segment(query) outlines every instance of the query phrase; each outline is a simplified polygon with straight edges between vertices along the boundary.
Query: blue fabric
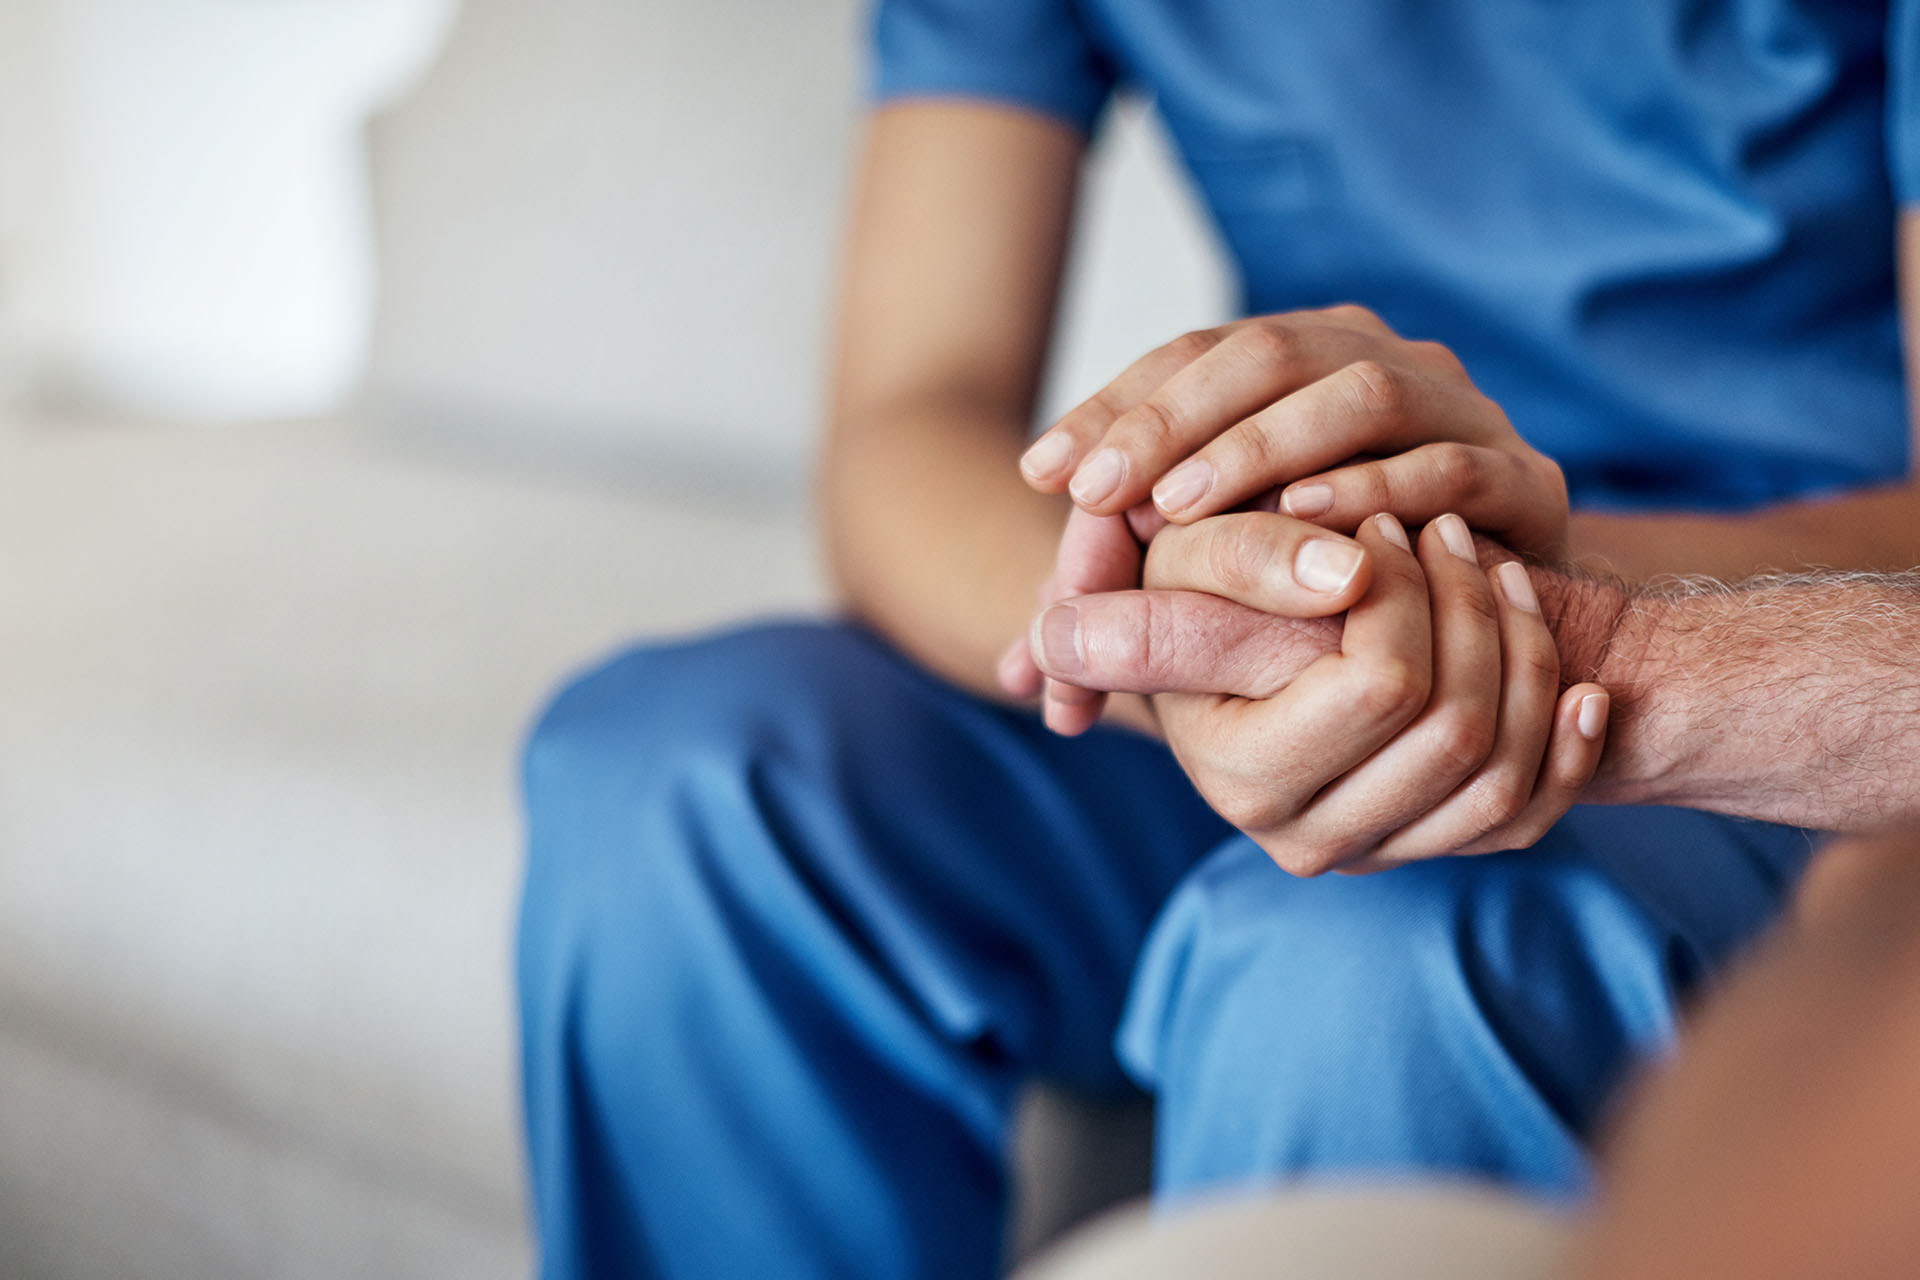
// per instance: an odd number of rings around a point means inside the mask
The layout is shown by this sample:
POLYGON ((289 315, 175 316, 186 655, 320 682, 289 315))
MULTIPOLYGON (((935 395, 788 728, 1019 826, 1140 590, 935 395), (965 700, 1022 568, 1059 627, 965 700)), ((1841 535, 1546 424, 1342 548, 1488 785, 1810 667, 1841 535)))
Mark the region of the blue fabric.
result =
POLYGON ((1009 1108, 1021 1083, 1039 1074, 1109 1091, 1125 1086, 1111 1046, 1143 939, 1171 896, 1135 977, 1125 1039, 1129 1062, 1160 1094, 1159 1184, 1169 1192, 1332 1169, 1483 1174, 1554 1192, 1576 1191, 1585 1175, 1584 1137, 1627 1061, 1670 1037, 1677 998, 1771 915, 1807 852, 1802 834, 1678 811, 1580 810, 1532 853, 1422 865, 1363 879, 1292 880, 1209 812, 1161 746, 1109 729, 1072 742, 939 683, 855 627, 790 624, 632 651, 571 683, 541 719, 525 758, 531 844, 519 948, 525 1090, 535 1209, 546 1277, 982 1278, 996 1273, 1003 1231, 1009 1108))
POLYGON ((1233 0, 880 0, 876 12, 877 98, 970 94, 1047 112, 1087 129, 1115 83, 1152 95, 1239 271, 1245 311, 1261 313, 1357 300, 1406 334, 1446 342, 1534 445, 1561 463, 1580 505, 1736 507, 1896 478, 1908 471, 1908 433, 1897 332, 1893 261, 1896 197, 1920 201, 1920 0, 1662 0, 1624 5, 1613 0, 1362 0, 1316 5, 1233 0))

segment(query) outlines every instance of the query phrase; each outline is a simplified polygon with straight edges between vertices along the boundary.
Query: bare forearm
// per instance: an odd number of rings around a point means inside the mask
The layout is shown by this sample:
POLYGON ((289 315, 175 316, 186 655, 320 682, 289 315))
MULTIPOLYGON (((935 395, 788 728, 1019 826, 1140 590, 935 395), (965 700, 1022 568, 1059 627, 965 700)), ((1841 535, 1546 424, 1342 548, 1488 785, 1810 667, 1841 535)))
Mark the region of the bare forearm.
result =
POLYGON ((1920 489, 1902 484, 1836 498, 1791 503, 1760 512, 1731 515, 1624 515, 1577 512, 1570 526, 1575 557, 1589 566, 1639 582, 1663 575, 1707 575, 1731 581, 1761 572, 1793 571, 1816 566, 1840 569, 1900 570, 1920 565, 1920 489))
POLYGON ((1920 574, 1827 574, 1755 579, 1735 587, 1650 590, 1535 571, 1536 579, 1568 617, 1558 632, 1565 657, 1614 692, 1616 709, 1607 753, 1590 796, 1599 802, 1672 804, 1829 829, 1876 830, 1920 814, 1920 574))
POLYGON ((991 694, 994 659, 1034 612, 1034 592, 1047 572, 1065 513, 1064 503, 1033 493, 1020 481, 1016 466, 1023 431, 989 412, 954 405, 907 410, 858 430, 858 440, 836 453, 824 477, 823 498, 830 561, 847 606, 927 667, 968 688, 991 694))

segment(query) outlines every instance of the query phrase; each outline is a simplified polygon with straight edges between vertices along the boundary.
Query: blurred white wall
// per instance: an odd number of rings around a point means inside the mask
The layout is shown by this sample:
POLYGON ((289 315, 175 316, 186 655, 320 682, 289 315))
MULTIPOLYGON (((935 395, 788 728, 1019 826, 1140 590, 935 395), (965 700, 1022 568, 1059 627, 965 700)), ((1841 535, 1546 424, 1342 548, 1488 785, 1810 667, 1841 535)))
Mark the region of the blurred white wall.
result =
MULTIPOLYGON (((465 0, 449 30, 455 0, 0 0, 0 376, 44 400, 150 418, 224 420, 323 413, 342 403, 371 363, 372 403, 388 421, 516 450, 759 478, 791 491, 817 436, 844 193, 862 98, 865 0, 465 0), (405 88, 407 108, 375 121, 369 193, 363 123, 405 88), (368 352, 376 258, 381 298, 368 352)), ((1084 395, 1153 343, 1226 314, 1226 282, 1208 232, 1147 111, 1133 103, 1116 112, 1093 157, 1046 411, 1084 395)))
MULTIPOLYGON (((383 283, 370 402, 388 421, 519 450, 627 460, 692 478, 705 471, 790 488, 818 433, 844 201, 865 81, 865 0, 469 0, 439 63, 403 112, 377 126, 374 159, 383 283)), ((1156 129, 1137 105, 1117 113, 1095 156, 1076 242, 1049 405, 1085 394, 1155 342, 1224 314, 1227 296, 1217 254, 1156 129)))
POLYGON ((9 381, 17 394, 151 417, 222 421, 324 412, 352 391, 364 360, 372 294, 361 133, 366 116, 425 63, 454 9, 449 0, 0 0, 0 326, 9 381))

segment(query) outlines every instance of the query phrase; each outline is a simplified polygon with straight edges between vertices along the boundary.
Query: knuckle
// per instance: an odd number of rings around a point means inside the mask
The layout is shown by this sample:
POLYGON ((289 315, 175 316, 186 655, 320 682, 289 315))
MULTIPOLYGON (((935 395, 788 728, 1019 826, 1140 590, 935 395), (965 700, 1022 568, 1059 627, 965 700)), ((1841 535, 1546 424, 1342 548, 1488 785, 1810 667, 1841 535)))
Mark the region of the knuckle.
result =
POLYGON ((1483 835, 1495 833, 1505 836, 1505 830, 1521 817, 1531 799, 1530 791, 1523 779, 1510 775, 1485 778, 1475 783, 1463 798, 1467 801, 1474 823, 1483 835))
POLYGON ((1561 466, 1549 456, 1535 452, 1533 456, 1533 467, 1536 479, 1556 497, 1558 505, 1563 508, 1567 505, 1568 497, 1565 475, 1561 466))
POLYGON ((1464 777, 1482 764, 1492 751, 1495 734, 1494 726, 1488 718, 1471 712, 1450 712, 1435 717, 1429 733, 1429 743, 1433 759, 1443 769, 1457 776, 1464 777))
POLYGON ((1262 368, 1276 370, 1284 368, 1294 362, 1300 354, 1302 343, 1299 335, 1293 327, 1283 322, 1270 321, 1249 325, 1237 331, 1229 340, 1231 344, 1262 368))
POLYGON ((1429 473, 1444 491, 1456 495, 1466 495, 1476 492, 1482 482, 1482 469, 1478 455, 1473 449, 1457 441, 1443 441, 1425 447, 1423 461, 1429 473))
POLYGON ((1208 451, 1208 455, 1225 475, 1250 477, 1268 474, 1285 464, 1286 447, 1278 429, 1265 412, 1243 420, 1232 428, 1208 451))
POLYGON ((1264 541, 1253 535, 1253 530, 1243 523, 1236 521, 1217 524, 1208 530, 1209 536, 1205 548, 1206 568, 1212 580, 1229 595, 1244 595, 1259 591, 1269 555, 1264 541))
POLYGON ((1407 723, 1424 705, 1430 689, 1429 679, 1418 667, 1400 657, 1378 657, 1368 661, 1354 699, 1356 713, 1373 723, 1407 723))
MULTIPOLYGON (((1451 594, 1450 604, 1458 616, 1476 631, 1487 633, 1489 645, 1494 643, 1501 622, 1499 606, 1482 576, 1476 574, 1462 580, 1451 594)), ((1498 655, 1489 655, 1489 661, 1497 663, 1498 655)))
POLYGON ((1450 374, 1465 374, 1465 366, 1453 350, 1441 342, 1427 340, 1417 340, 1408 344, 1411 352, 1420 362, 1439 371, 1450 374))
POLYGON ((1180 334, 1165 346, 1164 350, 1171 356, 1179 359, 1184 363, 1190 363, 1211 350, 1223 340, 1219 331, 1212 329, 1196 329, 1180 334))
POLYGON ((1355 408, 1367 416, 1397 421, 1407 409, 1411 390, 1407 376, 1404 372, 1377 360, 1364 359, 1347 366, 1349 393, 1355 408))
POLYGON ((1538 641, 1519 645, 1507 660, 1516 668, 1518 678, 1528 683, 1548 687, 1557 687, 1560 675, 1560 666, 1557 651, 1547 637, 1541 636, 1538 641))
POLYGON ((1149 594, 1139 596, 1140 623, 1125 641, 1130 661, 1129 671, 1144 680, 1153 678, 1165 656, 1175 652, 1176 646, 1171 642, 1170 634, 1177 624, 1163 600, 1149 594))
POLYGON ((1161 446, 1178 438, 1179 428, 1174 411, 1157 393, 1142 402, 1123 419, 1124 435, 1114 443, 1140 442, 1152 446, 1161 446))
POLYGON ((1372 463, 1352 468, 1336 488, 1353 506, 1353 511, 1370 513, 1396 510, 1394 499, 1397 488, 1390 466, 1380 463, 1372 463))
POLYGON ((1096 392, 1079 406, 1064 420, 1078 425, 1109 421, 1121 414, 1125 407, 1122 397, 1113 385, 1109 384, 1096 392))
POLYGON ((1324 844, 1283 835, 1274 835, 1264 839, 1261 843, 1271 860, 1284 871, 1299 878, 1317 878, 1331 871, 1343 860, 1338 851, 1324 844))
POLYGON ((1322 314, 1329 320, 1351 326, 1373 329, 1384 327, 1384 323, 1374 311, 1363 305, 1351 302, 1344 302, 1325 309, 1322 314))
POLYGON ((1515 851, 1531 848, 1543 838, 1551 828, 1551 822, 1534 819, 1501 828, 1497 832, 1496 848, 1502 851, 1515 851))
POLYGON ((1243 831, 1257 831, 1269 826, 1275 815, 1272 801, 1256 786, 1244 781, 1236 781, 1225 784, 1217 784, 1207 790, 1206 797, 1211 807, 1229 824, 1243 831))
POLYGON ((1152 672, 1155 659, 1159 651, 1155 631, 1157 610, 1152 596, 1133 596, 1118 616, 1104 619, 1104 625, 1087 620, 1084 611, 1081 635, 1087 674, 1095 678, 1107 677, 1124 682, 1146 679, 1152 672))

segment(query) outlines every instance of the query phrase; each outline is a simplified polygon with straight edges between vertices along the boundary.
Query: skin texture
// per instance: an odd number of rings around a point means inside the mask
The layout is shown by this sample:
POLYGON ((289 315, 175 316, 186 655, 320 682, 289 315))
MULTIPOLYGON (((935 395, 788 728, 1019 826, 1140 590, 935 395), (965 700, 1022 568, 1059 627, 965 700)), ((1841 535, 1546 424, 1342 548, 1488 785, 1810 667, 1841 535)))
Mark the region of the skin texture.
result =
POLYGON ((829 564, 848 607, 926 666, 966 688, 993 694, 993 661, 1032 613, 1034 586, 1047 576, 1066 511, 1065 502, 1030 491, 1016 469, 1044 362, 1084 141, 1069 127, 1026 112, 971 103, 922 102, 888 106, 872 113, 850 211, 828 434, 820 476, 829 564))
POLYGON ((1584 1280, 1659 1280, 1721 1275, 1766 1280, 1813 1276, 1858 1280, 1912 1276, 1920 1252, 1920 1218, 1912 1203, 1920 1172, 1920 955, 1920 836, 1910 832, 1825 850, 1797 919, 1747 964, 1690 1029, 1680 1058, 1646 1082, 1605 1154, 1600 1209, 1579 1250, 1576 1274, 1584 1280))
MULTIPOLYGON (((1732 580, 1765 571, 1828 567, 1844 569, 1901 570, 1920 564, 1920 477, 1846 496, 1782 505, 1767 511, 1734 516, 1628 516, 1578 512, 1570 523, 1573 554, 1580 563, 1639 581, 1660 574, 1702 574, 1732 580)), ((1914 401, 1915 457, 1920 457, 1920 371, 1920 210, 1908 209, 1900 215, 1898 236, 1900 289, 1909 396, 1914 401)))
POLYGON ((1452 352, 1437 343, 1404 340, 1364 307, 1352 306, 1258 317, 1183 336, 1145 356, 1043 434, 1022 458, 1023 475, 1041 492, 1069 492, 1078 506, 1096 515, 1115 515, 1151 498, 1162 517, 1180 524, 1220 513, 1280 485, 1279 510, 1334 529, 1351 530, 1375 512, 1387 511, 1411 525, 1450 511, 1521 552, 1553 560, 1566 552, 1568 501, 1558 466, 1526 444, 1496 404, 1479 393, 1452 352))
POLYGON ((1299 623, 1270 612, 1292 585, 1275 586, 1268 565, 1289 563, 1303 523, 1275 513, 1225 515, 1159 535, 1148 558, 1148 591, 1088 597, 1049 609, 1035 629, 1036 655, 1051 676, 1098 683, 1124 673, 1111 687, 1153 692, 1170 745, 1209 803, 1293 874, 1374 870, 1413 858, 1526 846, 1539 838, 1578 796, 1601 758, 1608 698, 1597 684, 1578 682, 1563 690, 1556 645, 1530 578, 1517 563, 1484 568, 1465 523, 1450 514, 1430 524, 1412 550, 1402 525, 1384 514, 1362 524, 1357 536, 1374 566, 1372 587, 1341 625, 1299 623))
MULTIPOLYGON (((1070 524, 1064 499, 1028 489, 1016 466, 1044 360, 1084 140, 1065 125, 1033 115, 976 102, 892 104, 873 113, 853 209, 839 328, 832 420, 821 479, 830 563, 848 606, 929 668, 976 692, 1030 694, 1043 686, 1040 671, 1007 642, 1025 631, 1039 583, 1055 598, 1128 583, 1102 576, 1139 558, 1140 519, 1090 513, 1070 524), (1055 553, 1090 548, 1077 565, 1055 553)), ((1293 350, 1334 369, 1302 390, 1339 378, 1302 420, 1358 451, 1434 461, 1416 518, 1463 510, 1525 545, 1552 549, 1555 472, 1530 452, 1443 351, 1394 338, 1356 308, 1321 317, 1309 342, 1248 347, 1271 361, 1293 350), (1441 503, 1448 482, 1488 475, 1497 463, 1513 483, 1475 487, 1441 503), (1341 428, 1342 405, 1385 435, 1341 428)), ((1877 494, 1806 504, 1731 521, 1574 517, 1568 526, 1573 554, 1599 554, 1633 573, 1821 561, 1842 566, 1914 562, 1920 542, 1920 489, 1904 486, 1877 494), (1674 564, 1716 540, 1726 552, 1674 564)), ((1182 760, 1204 760, 1204 716, 1156 716, 1139 698, 1115 698, 1106 715, 1154 733, 1165 723, 1182 760)), ((1370 555, 1334 588, 1270 606, 1333 618, 1366 596, 1377 567, 1370 555)), ((1071 731, 1102 713, 1101 689, 1074 693, 1057 680, 1044 701, 1049 721, 1071 731)), ((1190 382, 1215 395, 1259 361, 1249 359, 1190 382)), ((1902 227, 1906 279, 1914 278, 1915 214, 1902 227)), ((1409 803, 1433 784, 1395 781, 1391 791, 1409 803)), ((1621 788, 1654 786, 1638 767, 1617 773, 1621 788)), ((1583 659, 1557 634, 1564 669, 1579 672, 1583 659)), ((1227 343, 1187 343, 1190 364, 1227 343)), ((1377 827, 1385 802, 1353 808, 1377 827)), ((1283 489, 1302 476, 1273 472, 1262 479, 1283 489)), ((1485 724, 1459 735, 1468 744, 1489 740, 1485 724)), ((1442 752, 1440 774, 1456 770, 1461 753, 1442 752)), ((1329 545, 1353 547, 1342 530, 1326 530, 1329 545)), ((1298 795, 1299 780, 1279 778, 1281 794, 1298 795)), ((1403 811, 1403 828, 1431 810, 1403 811)), ((1639 689, 1619 701, 1648 701, 1639 689)), ((1394 689, 1362 692, 1386 700, 1394 689)))
MULTIPOLYGON (((1612 707, 1606 747, 1584 802, 1673 804, 1829 830, 1869 833, 1887 830, 1920 814, 1920 668, 1920 574, 1815 574, 1767 578, 1710 590, 1661 590, 1529 565, 1527 571, 1559 655, 1562 685, 1588 680, 1610 692, 1612 707)), ((1266 689, 1279 688, 1341 642, 1334 623, 1283 618, 1258 608, 1259 595, 1203 554, 1175 575, 1162 578, 1150 556, 1145 590, 1085 596, 1066 606, 1079 633, 1071 664, 1058 661, 1065 629, 1036 626, 1034 657, 1050 675, 1106 689, 1181 695, 1246 693, 1245 672, 1260 671, 1266 689)), ((1168 738, 1209 796, 1210 773, 1258 749, 1260 740, 1228 698, 1214 697, 1167 721, 1168 738)), ((1481 542, 1482 559, 1502 559, 1497 547, 1481 542)), ((1338 738, 1321 743, 1323 753, 1341 750, 1338 738)), ((1211 522, 1201 522, 1188 535, 1199 539, 1211 522)), ((1376 678, 1391 685, 1400 672, 1376 678)))
MULTIPOLYGON (((1898 569, 1920 563, 1920 478, 1862 493, 1724 517, 1584 515, 1570 519, 1559 468, 1528 446, 1496 406, 1475 390, 1465 369, 1443 346, 1403 339, 1361 306, 1257 317, 1182 336, 1145 356, 1043 433, 1022 458, 1023 475, 1041 492, 1067 492, 1092 515, 1115 515, 1151 498, 1162 517, 1182 524, 1206 517, 1278 486, 1280 510, 1342 530, 1383 509, 1414 525, 1449 510, 1521 553, 1552 561, 1570 549, 1574 558, 1636 580, 1663 573, 1742 577, 1765 570, 1811 567, 1898 569)), ((1909 367, 1915 367, 1920 338, 1920 212, 1901 217, 1898 252, 1909 367)))
MULTIPOLYGON (((1361 307, 1250 319, 1181 338, 1149 354, 1043 434, 1022 458, 1023 474, 1041 492, 1067 491, 1076 502, 1048 586, 1071 582, 1074 595, 1133 586, 1129 561, 1114 551, 1128 531, 1150 538, 1161 520, 1186 525, 1248 501, 1342 531, 1382 508, 1413 523, 1452 509, 1521 551, 1550 560, 1562 556, 1572 526, 1592 564, 1627 558, 1641 572, 1699 569, 1703 564, 1750 566, 1755 557, 1776 556, 1784 563, 1910 564, 1920 557, 1920 489, 1913 485, 1723 520, 1615 517, 1571 526, 1560 470, 1526 445, 1497 407, 1474 389, 1462 365, 1441 347, 1402 339, 1361 307), (1680 561, 1703 545, 1721 547, 1712 560, 1680 561)), ((1467 753, 1451 750, 1400 757, 1429 777, 1418 783, 1369 770, 1381 783, 1366 811, 1377 824, 1396 813, 1405 836, 1385 838, 1386 848, 1428 849, 1421 835, 1437 830, 1421 800, 1467 753)), ((1318 867, 1323 859, 1300 849, 1345 848, 1378 835, 1302 822, 1294 831, 1250 832, 1285 866, 1318 867)), ((1159 723, 1182 761, 1206 761, 1219 729, 1212 721, 1171 715, 1159 698, 1159 723)), ((1056 679, 1045 684, 1047 723, 1067 734, 1085 729, 1099 709, 1098 691, 1070 696, 1056 679)), ((1902 225, 1902 280, 1909 305, 1918 293, 1920 222, 1911 214, 1902 225)), ((1479 723, 1456 734, 1460 743, 1486 742, 1508 716, 1537 713, 1518 705, 1462 713, 1479 723)), ((1497 820, 1514 808, 1511 789, 1461 851, 1483 848, 1487 840, 1538 834, 1497 820)), ((1014 694, 1031 693, 1040 681, 1016 651, 1002 659, 1001 685, 1014 694)), ((1305 778, 1268 774, 1272 803, 1284 806, 1305 778)), ((1194 779, 1211 799, 1220 784, 1203 762, 1194 779)), ((1292 601, 1264 605, 1276 613, 1305 616, 1292 601)), ((1702 791, 1701 803, 1743 803, 1702 791)))

